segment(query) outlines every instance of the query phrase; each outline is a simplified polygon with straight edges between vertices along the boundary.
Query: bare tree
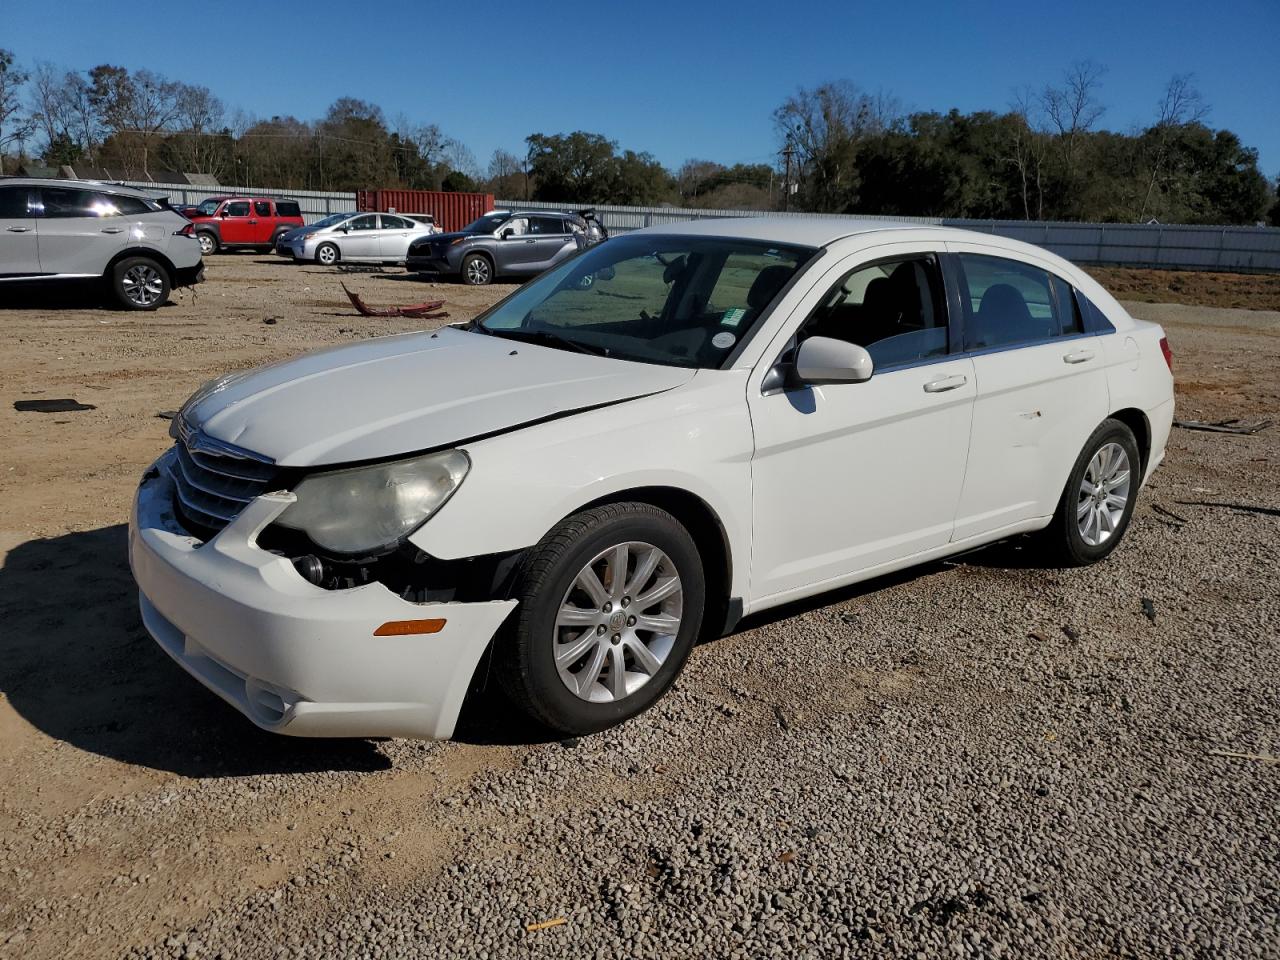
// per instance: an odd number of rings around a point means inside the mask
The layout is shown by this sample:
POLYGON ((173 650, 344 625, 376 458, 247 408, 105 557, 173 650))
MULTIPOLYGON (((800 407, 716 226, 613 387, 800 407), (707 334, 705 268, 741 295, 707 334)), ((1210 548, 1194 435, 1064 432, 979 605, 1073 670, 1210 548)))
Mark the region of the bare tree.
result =
POLYGON ((196 85, 178 84, 176 95, 176 114, 173 124, 179 132, 168 141, 167 148, 182 169, 220 175, 226 170, 227 152, 220 136, 225 124, 225 106, 208 88, 196 85))
POLYGON ((29 77, 28 73, 17 66, 13 54, 5 49, 0 49, 0 157, 6 145, 14 142, 23 143, 31 134, 33 128, 29 118, 22 115, 23 106, 21 92, 29 77))
POLYGON ((1040 97, 1043 113, 1057 137, 1057 143, 1061 158, 1064 190, 1068 197, 1074 197, 1079 149, 1083 137, 1090 132, 1105 110, 1097 96, 1106 69, 1090 60, 1075 62, 1067 72, 1062 88, 1046 86, 1040 97))
POLYGON ((860 140, 884 129, 884 97, 879 100, 859 91, 851 82, 843 80, 824 83, 812 89, 800 89, 774 111, 775 126, 781 141, 792 143, 799 153, 803 177, 808 179, 809 204, 819 210, 839 211, 856 199, 857 182, 856 155, 860 140))
POLYGON ((1194 85, 1194 73, 1175 74, 1171 78, 1157 107, 1157 119, 1150 131, 1154 140, 1148 174, 1148 181, 1142 205, 1139 212, 1139 221, 1146 221, 1154 191, 1167 166, 1174 133, 1181 127, 1200 122, 1208 115, 1209 108, 1194 85))
POLYGON ((1040 99, 1025 89, 1017 94, 1011 108, 1011 115, 1013 119, 1010 156, 1005 158, 1017 171, 1024 219, 1031 220, 1034 195, 1035 219, 1044 219, 1044 199, 1043 178, 1050 137, 1043 128, 1043 119, 1040 113, 1040 99))

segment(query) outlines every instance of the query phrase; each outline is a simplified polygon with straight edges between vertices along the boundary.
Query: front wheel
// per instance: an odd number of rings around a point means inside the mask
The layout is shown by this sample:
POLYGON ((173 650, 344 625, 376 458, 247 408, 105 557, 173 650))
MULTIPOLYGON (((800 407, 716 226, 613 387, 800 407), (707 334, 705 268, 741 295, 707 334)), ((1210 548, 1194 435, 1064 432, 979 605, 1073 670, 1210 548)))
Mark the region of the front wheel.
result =
POLYGON ((1108 418, 1096 429, 1084 446, 1072 470, 1051 523, 1039 536, 1050 559, 1066 566, 1084 566, 1101 560, 1117 547, 1131 520, 1142 475, 1141 457, 1135 437, 1127 424, 1108 418))
POLYGON ((118 302, 128 310, 154 310, 167 302, 170 291, 170 281, 166 270, 157 262, 145 257, 131 257, 121 261, 112 268, 110 280, 113 292, 118 302))
POLYGON ((689 532, 669 513, 645 503, 619 503, 586 510, 563 521, 529 552, 517 589, 517 616, 500 642, 497 661, 500 680, 511 698, 535 719, 562 733, 578 735, 596 732, 636 716, 654 704, 672 685, 688 658, 700 630, 705 603, 705 578, 701 560, 689 532))
POLYGON ((339 252, 337 247, 331 243, 322 243, 317 249, 315 255, 317 263, 328 266, 336 263, 339 259, 339 252))
POLYGON ((472 254, 463 259, 461 272, 464 282, 469 285, 487 285, 493 280, 493 269, 488 259, 480 254, 472 254))

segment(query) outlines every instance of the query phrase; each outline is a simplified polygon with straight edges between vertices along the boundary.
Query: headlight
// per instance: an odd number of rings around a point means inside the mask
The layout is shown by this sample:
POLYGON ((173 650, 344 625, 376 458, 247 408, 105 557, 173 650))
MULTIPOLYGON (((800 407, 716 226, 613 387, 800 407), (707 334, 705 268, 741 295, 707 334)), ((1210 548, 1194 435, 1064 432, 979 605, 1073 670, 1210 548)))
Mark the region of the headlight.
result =
POLYGON ((450 450, 405 460, 310 475, 293 490, 297 498, 276 520, 280 525, 306 533, 317 546, 342 554, 362 553, 390 546, 420 526, 445 503, 461 483, 470 468, 470 460, 461 450, 450 450))

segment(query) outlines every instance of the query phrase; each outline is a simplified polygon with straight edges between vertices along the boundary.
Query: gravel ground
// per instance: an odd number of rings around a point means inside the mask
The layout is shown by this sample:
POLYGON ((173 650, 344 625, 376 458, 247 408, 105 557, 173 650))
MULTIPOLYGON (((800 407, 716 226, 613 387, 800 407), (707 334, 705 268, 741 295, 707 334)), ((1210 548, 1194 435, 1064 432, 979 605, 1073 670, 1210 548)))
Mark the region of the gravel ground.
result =
MULTIPOLYGON (((675 691, 647 715, 607 734, 560 744, 516 717, 492 694, 472 700, 457 743, 302 741, 263 735, 176 669, 141 631, 124 554, 123 523, 136 474, 167 442, 157 411, 175 407, 197 382, 222 370, 412 324, 354 320, 343 307, 339 278, 377 304, 446 296, 455 317, 468 316, 503 291, 420 285, 373 274, 352 277, 245 257, 216 257, 198 294, 150 319, 97 310, 0 309, 7 347, 0 359, 0 551, 0 957, 799 957, 862 956, 1280 957, 1280 564, 1280 426, 1250 437, 1174 431, 1168 461, 1142 496, 1126 541, 1108 562, 1082 571, 1041 570, 1016 541, 785 608, 697 650, 675 691), (73 395, 98 409, 54 416, 13 413, 12 399, 73 395)), ((1177 357, 1179 416, 1200 419, 1277 417, 1280 313, 1132 304, 1133 312, 1165 322, 1177 357)))

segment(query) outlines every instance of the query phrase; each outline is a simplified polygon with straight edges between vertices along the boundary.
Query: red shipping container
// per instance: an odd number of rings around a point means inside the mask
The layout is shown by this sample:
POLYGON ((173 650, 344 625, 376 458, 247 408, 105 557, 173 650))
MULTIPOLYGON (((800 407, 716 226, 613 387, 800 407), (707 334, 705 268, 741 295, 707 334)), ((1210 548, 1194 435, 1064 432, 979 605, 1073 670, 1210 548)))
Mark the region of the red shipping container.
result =
POLYGON ((428 214, 433 216, 437 225, 446 232, 455 231, 494 209, 494 195, 488 194, 397 189, 357 190, 357 210, 361 212, 390 212, 428 214))

